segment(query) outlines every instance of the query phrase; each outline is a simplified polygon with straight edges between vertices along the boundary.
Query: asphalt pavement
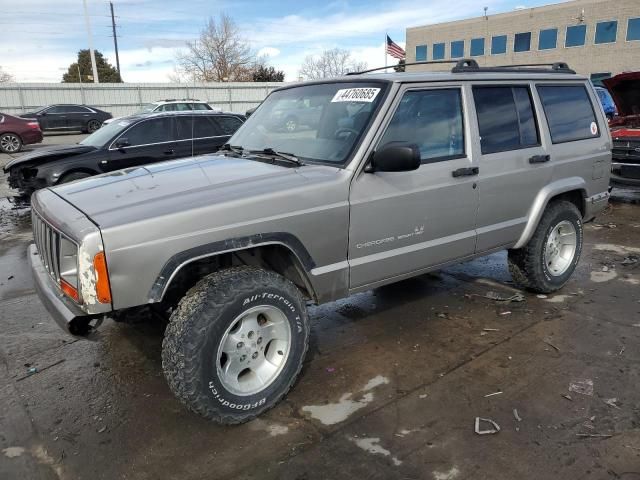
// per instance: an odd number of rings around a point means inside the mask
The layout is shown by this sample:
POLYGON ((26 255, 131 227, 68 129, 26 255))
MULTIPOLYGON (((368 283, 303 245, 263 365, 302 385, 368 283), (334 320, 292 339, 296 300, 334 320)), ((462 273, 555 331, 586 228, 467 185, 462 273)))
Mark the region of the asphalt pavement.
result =
MULTIPOLYGON (((162 327, 152 321, 129 326, 107 320, 93 338, 79 341, 64 334, 51 320, 35 295, 26 260, 26 247, 31 241, 29 208, 0 198, 0 406, 0 478, 5 479, 320 479, 507 479, 640 479, 640 193, 616 190, 608 210, 594 222, 586 225, 583 257, 570 283, 555 295, 539 296, 513 288, 504 252, 311 309, 312 333, 310 352, 298 383, 282 403, 257 420, 240 426, 221 427, 186 411, 171 394, 162 375, 160 357, 162 327), (490 419, 501 427, 498 433, 479 435, 474 432, 476 417, 490 419)), ((76 136, 48 137, 46 141, 77 141, 76 136)), ((0 190, 10 194, 0 177, 0 190)))

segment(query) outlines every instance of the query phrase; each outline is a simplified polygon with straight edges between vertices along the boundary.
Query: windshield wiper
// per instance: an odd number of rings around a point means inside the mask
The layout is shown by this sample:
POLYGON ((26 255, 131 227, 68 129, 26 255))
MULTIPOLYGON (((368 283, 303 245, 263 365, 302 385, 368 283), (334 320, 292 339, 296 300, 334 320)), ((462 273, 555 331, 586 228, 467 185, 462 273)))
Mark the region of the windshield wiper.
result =
POLYGON ((299 159, 294 155, 290 153, 280 152, 270 147, 268 147, 262 150, 252 150, 248 153, 255 154, 262 154, 274 157, 291 162, 299 166, 303 166, 306 164, 299 159))

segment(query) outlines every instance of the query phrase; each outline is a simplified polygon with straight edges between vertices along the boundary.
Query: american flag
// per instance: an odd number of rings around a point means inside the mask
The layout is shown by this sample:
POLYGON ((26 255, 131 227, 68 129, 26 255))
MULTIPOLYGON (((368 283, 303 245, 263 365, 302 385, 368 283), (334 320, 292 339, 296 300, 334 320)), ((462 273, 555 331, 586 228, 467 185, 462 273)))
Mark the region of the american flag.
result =
POLYGON ((387 34, 387 39, 386 52, 393 57, 399 59, 404 59, 406 54, 405 55, 405 51, 401 47, 391 40, 391 39, 387 34))

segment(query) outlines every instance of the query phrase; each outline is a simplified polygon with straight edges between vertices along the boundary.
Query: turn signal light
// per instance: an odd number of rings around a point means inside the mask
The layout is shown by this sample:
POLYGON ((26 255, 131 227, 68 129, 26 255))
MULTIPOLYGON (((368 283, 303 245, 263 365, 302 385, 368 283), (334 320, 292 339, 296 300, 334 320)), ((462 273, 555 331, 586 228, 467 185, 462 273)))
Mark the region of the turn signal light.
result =
POLYGON ((64 280, 60 279, 60 286, 62 291, 68 296, 74 300, 74 301, 79 302, 79 297, 78 290, 70 284, 64 280))
POLYGON ((106 260, 104 252, 100 252, 95 255, 93 262, 96 279, 96 285, 95 283, 97 298, 100 303, 111 303, 111 294, 107 269, 106 260))

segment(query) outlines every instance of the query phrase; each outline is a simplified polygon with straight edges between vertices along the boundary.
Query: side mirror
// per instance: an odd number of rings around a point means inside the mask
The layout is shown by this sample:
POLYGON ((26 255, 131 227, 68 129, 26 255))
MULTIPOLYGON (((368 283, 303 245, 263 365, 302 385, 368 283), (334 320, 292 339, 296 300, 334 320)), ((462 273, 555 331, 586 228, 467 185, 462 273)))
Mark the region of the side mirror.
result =
POLYGON ((384 172, 400 172, 416 170, 421 166, 421 158, 418 146, 414 144, 399 143, 395 144, 389 143, 374 153, 368 171, 373 172, 377 171, 384 172))
POLYGON ((122 149, 131 145, 128 139, 126 138, 119 138, 114 145, 116 148, 121 149, 122 149))

